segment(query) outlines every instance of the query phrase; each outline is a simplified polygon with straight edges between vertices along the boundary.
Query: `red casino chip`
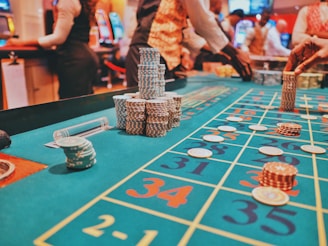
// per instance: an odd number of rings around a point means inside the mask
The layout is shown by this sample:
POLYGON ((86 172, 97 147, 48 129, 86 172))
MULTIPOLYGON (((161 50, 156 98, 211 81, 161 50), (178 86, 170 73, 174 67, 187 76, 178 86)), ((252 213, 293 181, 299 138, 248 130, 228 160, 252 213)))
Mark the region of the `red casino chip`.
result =
POLYGON ((284 191, 291 190, 293 187, 296 175, 298 171, 294 166, 286 163, 280 162, 267 162, 263 167, 261 175, 259 177, 259 181, 262 186, 271 186, 277 188, 278 188, 284 191))

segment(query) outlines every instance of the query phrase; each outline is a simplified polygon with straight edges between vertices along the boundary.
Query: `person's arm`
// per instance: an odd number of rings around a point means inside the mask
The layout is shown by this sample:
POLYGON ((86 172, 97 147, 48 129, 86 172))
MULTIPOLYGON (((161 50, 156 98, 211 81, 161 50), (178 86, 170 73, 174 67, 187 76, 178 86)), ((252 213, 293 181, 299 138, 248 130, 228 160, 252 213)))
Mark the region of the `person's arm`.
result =
POLYGON ((308 34, 311 36, 315 36, 319 38, 321 38, 328 39, 328 32, 322 31, 314 31, 311 30, 307 31, 307 35, 308 34))
POLYGON ((68 1, 64 0, 59 1, 59 2, 57 6, 58 10, 58 15, 53 33, 39 38, 38 41, 41 47, 48 48, 52 46, 57 45, 63 44, 66 40, 69 34, 74 23, 74 18, 79 15, 79 14, 81 10, 81 6, 78 0, 72 0, 68 1))
POLYGON ((269 30, 267 38, 268 46, 267 55, 282 56, 287 56, 290 54, 291 50, 284 47, 281 43, 280 36, 280 34, 274 27, 270 30, 269 30))
POLYGON ((246 34, 245 39, 240 48, 242 48, 240 49, 246 52, 249 52, 249 46, 253 40, 255 35, 255 32, 253 27, 249 28, 246 29, 246 34))
POLYGON ((203 37, 200 36, 195 33, 194 29, 189 21, 188 22, 188 27, 183 30, 183 36, 182 45, 189 50, 192 54, 192 56, 197 56, 202 48, 205 46, 207 46, 206 41, 203 37))
POLYGON ((229 42, 229 41, 223 32, 220 28, 212 13, 210 12, 209 7, 209 2, 206 0, 184 0, 184 2, 190 21, 196 32, 196 33, 205 38, 213 53, 217 53, 221 51, 229 42))
POLYGON ((219 26, 215 18, 209 9, 209 1, 205 0, 181 0, 185 5, 189 18, 197 33, 201 36, 206 39, 207 43, 211 49, 212 53, 220 53, 226 56, 230 63, 236 70, 240 75, 244 81, 249 81, 252 77, 252 70, 250 66, 250 60, 248 56, 243 52, 237 49, 230 44, 228 39, 224 33, 219 26))
POLYGON ((306 6, 302 8, 301 9, 298 13, 294 26, 292 34, 292 45, 294 46, 298 44, 304 40, 310 37, 310 35, 306 33, 307 27, 308 27, 306 18, 308 7, 306 6))
POLYGON ((14 38, 8 40, 5 46, 30 46, 47 48, 51 48, 52 46, 61 44, 65 42, 69 34, 74 23, 74 18, 79 15, 81 10, 81 6, 78 0, 74 0, 66 1, 60 0, 57 6, 58 10, 58 15, 53 33, 45 36, 40 37, 37 39, 25 40, 14 38))
POLYGON ((295 47, 291 52, 286 65, 284 69, 286 71, 293 71, 294 69, 296 75, 298 75, 310 68, 316 64, 323 62, 328 62, 328 43, 326 39, 322 39, 314 37, 305 40, 295 47))

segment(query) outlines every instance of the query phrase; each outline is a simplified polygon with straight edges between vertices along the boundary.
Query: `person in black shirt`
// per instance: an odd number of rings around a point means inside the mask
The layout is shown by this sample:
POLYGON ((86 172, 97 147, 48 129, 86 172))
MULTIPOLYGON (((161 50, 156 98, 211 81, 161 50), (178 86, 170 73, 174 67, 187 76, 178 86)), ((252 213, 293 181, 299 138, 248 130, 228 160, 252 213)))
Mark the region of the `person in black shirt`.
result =
POLYGON ((59 96, 61 99, 85 95, 92 94, 93 90, 92 86, 97 76, 99 64, 99 60, 96 54, 89 46, 89 38, 90 26, 95 23, 95 9, 98 0, 73 0, 69 1, 61 0, 53 0, 54 26, 53 33, 34 40, 9 39, 6 46, 33 46, 48 49, 56 47, 57 61, 57 72, 59 83, 59 96))

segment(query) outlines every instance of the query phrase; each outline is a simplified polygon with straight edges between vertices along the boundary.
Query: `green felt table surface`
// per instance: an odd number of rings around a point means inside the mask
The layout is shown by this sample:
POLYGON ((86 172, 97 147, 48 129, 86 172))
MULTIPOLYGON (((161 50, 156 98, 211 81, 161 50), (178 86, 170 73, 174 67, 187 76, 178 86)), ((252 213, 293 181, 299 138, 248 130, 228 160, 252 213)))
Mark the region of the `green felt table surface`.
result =
POLYGON ((242 82, 238 79, 220 79, 213 75, 189 77, 185 86, 174 91, 184 96, 180 126, 169 131, 164 137, 154 138, 141 135, 130 135, 116 127, 116 112, 113 106, 61 121, 12 135, 12 145, 0 152, 44 164, 46 168, 0 189, 0 245, 209 245, 327 245, 328 211, 328 153, 314 155, 301 150, 300 146, 307 144, 328 148, 328 122, 317 108, 320 103, 327 102, 327 89, 297 90, 295 112, 279 112, 281 86, 266 87, 249 82, 242 82), (50 148, 43 145, 53 140, 53 131, 105 116, 114 128, 88 137, 95 148, 97 163, 87 170, 75 171, 66 168, 64 151, 60 148, 50 148), (252 199, 251 191, 258 186, 258 175, 264 164, 270 161, 284 162, 296 166, 298 171, 293 190, 288 192, 290 200, 288 204, 276 207, 262 204, 252 199), (274 131, 278 122, 293 122, 302 125, 301 135, 297 137, 281 136, 274 131), (194 158, 187 155, 187 150, 195 147, 207 148, 213 152, 213 157, 204 159, 194 158), (283 150, 284 154, 280 156, 268 156, 258 152, 260 146, 274 146, 283 150), (223 143, 207 143, 201 137, 206 134, 216 134, 226 138, 223 143), (256 133, 247 127, 252 124, 261 124, 268 127, 267 131, 256 133), (238 131, 231 133, 221 132, 216 128, 221 125, 233 125, 238 131), (243 118, 243 122, 227 122, 227 116, 238 116, 243 118), (318 119, 310 120, 302 119, 299 115, 315 115, 318 119), (315 106, 311 109, 304 109, 300 105, 306 103, 315 106), (259 105, 274 105, 275 109, 263 109, 259 105))

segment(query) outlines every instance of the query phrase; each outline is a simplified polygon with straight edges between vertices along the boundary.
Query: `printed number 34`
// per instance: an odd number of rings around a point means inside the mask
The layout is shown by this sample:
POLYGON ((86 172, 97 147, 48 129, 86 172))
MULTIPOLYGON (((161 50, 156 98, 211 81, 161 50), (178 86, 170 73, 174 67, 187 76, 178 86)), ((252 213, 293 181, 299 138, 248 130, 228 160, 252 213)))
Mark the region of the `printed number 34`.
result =
POLYGON ((161 199, 169 201, 167 203, 168 206, 176 208, 183 204, 186 204, 187 200, 187 197, 194 187, 190 186, 184 186, 171 189, 167 190, 161 191, 161 187, 165 186, 165 181, 161 179, 157 178, 145 178, 143 180, 146 182, 150 181, 149 182, 151 183, 146 183, 145 182, 144 187, 147 191, 145 194, 141 194, 137 191, 133 189, 128 189, 126 192, 128 195, 137 198, 148 198, 156 196, 161 199))

